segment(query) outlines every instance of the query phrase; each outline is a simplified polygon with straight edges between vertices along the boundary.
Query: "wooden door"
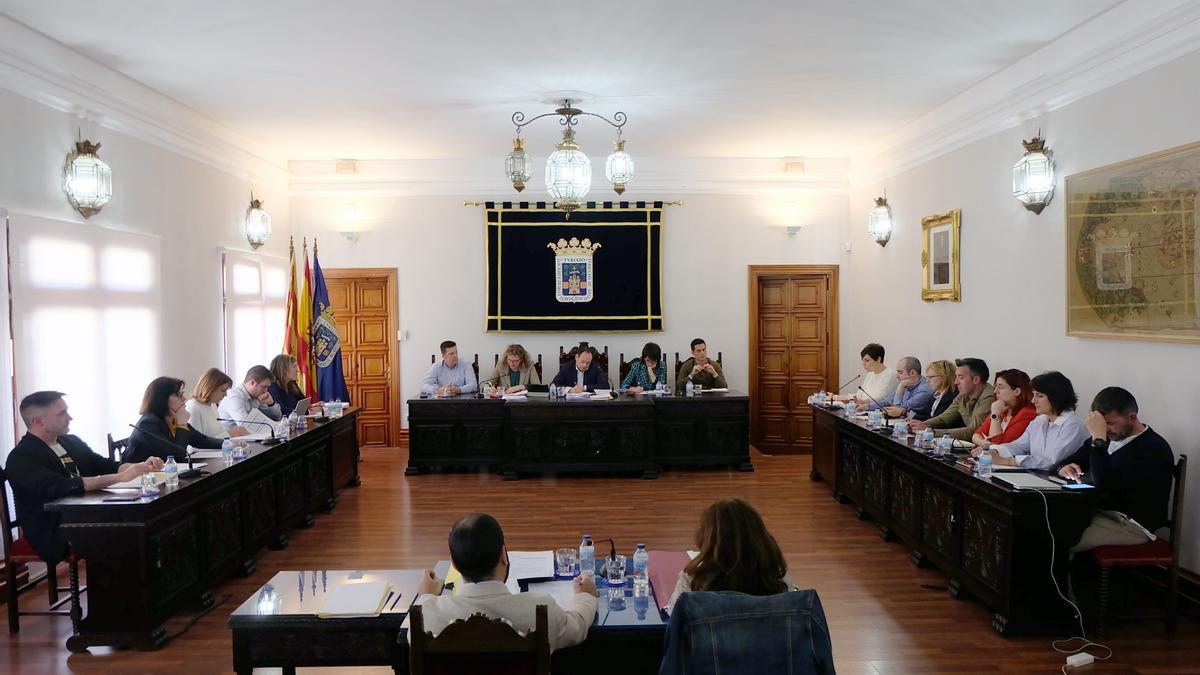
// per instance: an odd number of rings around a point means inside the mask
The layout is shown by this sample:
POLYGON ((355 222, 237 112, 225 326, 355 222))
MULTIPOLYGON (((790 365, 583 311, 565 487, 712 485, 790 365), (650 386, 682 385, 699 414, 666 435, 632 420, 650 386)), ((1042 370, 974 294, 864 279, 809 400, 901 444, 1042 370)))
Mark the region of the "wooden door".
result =
POLYGON ((825 387, 831 388, 837 373, 837 266, 750 266, 750 340, 751 443, 763 452, 811 453, 813 444, 813 417, 806 405, 807 396, 825 387))
POLYGON ((395 269, 326 269, 325 273, 330 299, 341 341, 343 366, 352 404, 363 408, 358 417, 358 442, 365 447, 393 447, 399 445, 399 369, 397 341, 397 277, 395 269))

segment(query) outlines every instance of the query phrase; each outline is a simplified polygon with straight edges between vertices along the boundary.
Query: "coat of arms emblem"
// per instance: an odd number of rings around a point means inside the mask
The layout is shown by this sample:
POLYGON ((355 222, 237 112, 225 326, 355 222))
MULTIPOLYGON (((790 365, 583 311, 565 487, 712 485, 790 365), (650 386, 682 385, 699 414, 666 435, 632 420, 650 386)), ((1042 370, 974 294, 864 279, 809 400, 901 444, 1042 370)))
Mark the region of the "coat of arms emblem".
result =
POLYGON ((593 264, 595 251, 601 247, 601 243, 594 243, 588 238, 581 240, 573 237, 569 240, 560 238, 557 243, 551 242, 546 246, 555 252, 555 278, 556 300, 560 302, 590 302, 595 294, 593 264))

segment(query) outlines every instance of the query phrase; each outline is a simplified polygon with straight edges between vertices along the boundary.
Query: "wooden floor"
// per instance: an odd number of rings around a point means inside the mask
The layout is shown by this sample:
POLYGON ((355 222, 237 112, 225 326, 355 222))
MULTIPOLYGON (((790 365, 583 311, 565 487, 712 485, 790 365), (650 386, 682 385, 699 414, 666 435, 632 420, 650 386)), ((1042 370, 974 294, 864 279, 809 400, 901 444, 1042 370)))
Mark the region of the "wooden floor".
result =
MULTIPOLYGON (((264 552, 253 577, 231 580, 217 589, 217 598, 230 593, 230 599, 160 651, 150 653, 93 649, 91 654, 70 655, 62 645, 70 630, 66 619, 24 616, 20 636, 10 636, 0 660, 0 672, 163 673, 232 672, 227 615, 279 569, 416 568, 447 558, 446 535, 452 520, 467 511, 488 511, 500 519, 512 549, 544 549, 577 544, 581 532, 615 538, 623 550, 643 541, 651 548, 680 550, 692 547, 692 533, 700 511, 713 497, 739 496, 750 500, 762 513, 782 547, 796 582, 819 590, 830 624, 838 673, 1058 673, 1064 657, 1052 651, 1049 638, 1004 639, 992 632, 989 615, 981 606, 949 597, 937 572, 914 568, 903 545, 882 542, 874 525, 856 519, 851 508, 834 502, 826 485, 809 481, 809 457, 754 455, 755 473, 716 471, 668 473, 651 482, 632 477, 598 478, 527 478, 511 483, 485 473, 404 477, 405 450, 367 450, 363 454, 362 487, 342 491, 339 506, 310 529, 294 532, 286 550, 264 552)), ((1122 626, 1107 643, 1115 650, 1111 661, 1077 671, 1083 673, 1200 673, 1200 627, 1185 619, 1174 642, 1163 638, 1161 622, 1122 626)), ((42 593, 23 596, 24 603, 45 603, 42 593)), ((357 669, 362 672, 389 673, 389 669, 357 669)))

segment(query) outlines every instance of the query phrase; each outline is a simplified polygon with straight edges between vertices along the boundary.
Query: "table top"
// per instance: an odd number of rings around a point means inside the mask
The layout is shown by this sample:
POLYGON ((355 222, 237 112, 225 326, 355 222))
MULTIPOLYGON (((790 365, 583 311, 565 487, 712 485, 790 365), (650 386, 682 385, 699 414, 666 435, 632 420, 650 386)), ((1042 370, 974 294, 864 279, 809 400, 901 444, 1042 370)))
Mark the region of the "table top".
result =
POLYGON ((415 598, 423 570, 319 570, 315 571, 281 571, 274 576, 231 614, 230 624, 263 625, 285 620, 355 621, 360 619, 318 619, 316 614, 322 606, 329 591, 339 584, 360 582, 387 581, 400 596, 385 603, 386 607, 379 617, 367 617, 368 620, 389 619, 401 622, 415 598))

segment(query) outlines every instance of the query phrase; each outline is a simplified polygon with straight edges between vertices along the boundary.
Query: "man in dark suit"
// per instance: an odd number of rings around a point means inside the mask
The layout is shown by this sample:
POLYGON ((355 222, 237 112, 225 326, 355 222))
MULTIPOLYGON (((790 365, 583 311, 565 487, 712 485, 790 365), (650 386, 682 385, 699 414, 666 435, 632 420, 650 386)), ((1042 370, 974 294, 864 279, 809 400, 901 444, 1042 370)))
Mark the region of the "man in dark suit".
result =
POLYGON ((5 472, 13 493, 16 510, 25 537, 38 555, 48 564, 53 565, 64 559, 67 549, 67 540, 59 528, 60 514, 44 511, 43 504, 64 497, 101 489, 163 468, 163 461, 155 456, 142 463, 119 464, 95 453, 78 437, 68 434, 71 418, 61 392, 41 391, 26 396, 20 403, 19 411, 28 431, 9 455, 5 472))
POLYGON ((610 383, 606 374, 600 366, 594 360, 595 351, 591 347, 576 352, 574 358, 564 363, 551 383, 557 386, 570 388, 570 393, 579 393, 585 391, 593 391, 598 388, 608 388, 610 383))

